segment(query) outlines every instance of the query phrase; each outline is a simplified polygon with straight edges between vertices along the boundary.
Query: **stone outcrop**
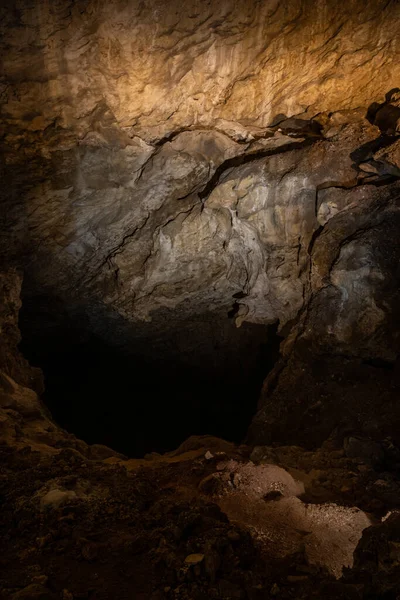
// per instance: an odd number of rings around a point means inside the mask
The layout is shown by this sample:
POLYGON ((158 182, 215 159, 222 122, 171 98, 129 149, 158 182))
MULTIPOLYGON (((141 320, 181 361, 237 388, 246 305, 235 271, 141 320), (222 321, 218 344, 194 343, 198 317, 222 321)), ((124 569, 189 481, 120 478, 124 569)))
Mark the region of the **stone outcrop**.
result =
MULTIPOLYGON (((289 2, 187 2, 71 2, 33 3, 23 1, 1 8, 2 64, 0 97, 2 170, 1 251, 4 263, 24 269, 24 297, 33 340, 39 332, 43 340, 63 340, 79 322, 78 339, 93 334, 110 343, 146 356, 184 355, 194 367, 207 362, 209 329, 222 332, 214 346, 234 347, 220 322, 278 324, 285 341, 282 359, 270 381, 251 434, 255 442, 265 442, 286 428, 288 410, 295 420, 302 409, 289 411, 299 389, 311 389, 303 413, 320 400, 320 382, 303 380, 320 360, 380 361, 393 366, 398 352, 398 225, 399 129, 398 2, 385 2, 289 2)), ((329 435, 336 423, 324 416, 320 436, 329 435)), ((236 339, 238 357, 242 337, 236 339)))
POLYGON ((20 296, 22 280, 20 275, 15 269, 11 268, 6 271, 0 273, 0 368, 3 372, 6 378, 11 377, 19 383, 28 388, 33 388, 40 394, 43 390, 43 384, 42 375, 39 369, 32 368, 17 347, 22 339, 18 325, 18 319, 21 302, 20 296))
MULTIPOLYGON (((89 445, 62 430, 50 418, 35 392, 0 370, 0 490, 3 506, 0 518, 0 534, 3 551, 0 561, 0 598, 17 600, 89 598, 94 595, 100 599, 134 597, 164 600, 195 597, 261 599, 267 594, 287 598, 338 597, 361 598, 398 589, 398 485, 390 470, 398 468, 400 452, 391 442, 380 446, 361 439, 347 438, 342 449, 329 442, 316 452, 308 452, 298 447, 239 447, 210 436, 191 437, 176 450, 165 455, 155 454, 130 460, 101 445, 89 445), (367 577, 366 568, 374 574, 383 559, 388 577, 367 577)), ((7 316, 0 315, 0 325, 7 323, 9 339, 18 337, 16 323, 18 295, 7 316)), ((2 292, 19 289, 20 280, 14 270, 1 274, 2 292)))
MULTIPOLYGON (((63 0, 37 4, 22 0, 11 9, 7 2, 1 12, 1 35, 6 52, 3 56, 3 114, 8 126, 21 125, 34 137, 42 132, 49 142, 56 132, 68 146, 74 133, 84 140, 97 120, 100 131, 85 140, 108 137, 98 111, 102 104, 119 126, 111 141, 126 145, 132 136, 134 155, 139 136, 149 142, 161 139, 183 128, 217 128, 240 139, 257 134, 259 130, 287 117, 300 114, 312 116, 319 112, 343 110, 382 102, 385 93, 398 85, 398 3, 384 0, 352 0, 345 4, 332 0, 315 3, 308 0, 297 0, 284 4, 276 0, 239 2, 233 0, 181 3, 176 0, 125 3, 115 0, 105 3, 63 0)), ((10 142, 18 132, 14 130, 10 142)))
MULTIPOLYGON (((395 0, 321 0, 265 1, 57 0, 46 2, 19 0, 0 6, 0 176, 0 503, 0 600, 115 598, 166 600, 316 598, 356 600, 399 596, 399 507, 400 427, 399 398, 400 122, 399 3, 395 0), (81 347, 95 348, 97 388, 68 389, 54 400, 87 407, 86 419, 97 420, 100 406, 94 390, 104 388, 115 411, 118 399, 145 407, 155 436, 169 435, 184 412, 198 428, 214 420, 242 419, 236 401, 252 410, 246 378, 262 347, 263 375, 267 375, 267 334, 281 353, 265 381, 245 445, 238 446, 212 437, 191 437, 173 452, 130 459, 102 444, 89 444, 58 426, 41 399, 42 375, 20 354, 19 308, 25 343, 51 359, 51 367, 71 381, 70 366, 58 360, 81 347), (119 367, 127 365, 130 395, 111 378, 108 389, 98 373, 112 362, 101 354, 102 343, 113 347, 119 367), (157 391, 162 410, 154 408, 138 386, 139 379, 157 391), (181 390, 169 384, 171 371, 184 381, 181 390), (165 396, 172 393, 175 412, 165 396)), ((130 436, 149 437, 141 422, 115 412, 130 436)), ((85 376, 93 363, 83 361, 85 376)))
MULTIPOLYGON (((389 297, 387 309, 378 307, 371 288, 386 289, 392 266, 388 255, 379 260, 367 238, 373 226, 385 230, 384 221, 396 221, 395 150, 395 138, 384 141, 384 150, 371 155, 370 148, 381 148, 381 131, 363 118, 360 111, 346 116, 350 123, 335 124, 342 117, 336 114, 315 134, 304 131, 293 136, 278 130, 262 142, 240 144, 219 133, 203 131, 179 133, 172 141, 166 142, 142 166, 137 181, 106 185, 108 156, 114 157, 115 148, 90 148, 73 156, 70 151, 62 152, 49 177, 12 208, 27 235, 21 244, 31 257, 28 281, 31 293, 46 293, 62 299, 65 305, 83 305, 93 316, 93 326, 102 329, 102 306, 119 318, 135 324, 157 318, 157 311, 178 308, 183 320, 190 314, 232 312, 238 326, 244 321, 266 324, 279 321, 281 328, 294 320, 313 295, 313 303, 332 303, 332 309, 325 311, 326 318, 335 313, 331 334, 346 345, 354 343, 354 332, 349 333, 356 315, 365 314, 365 336, 373 337, 396 299, 389 297), (356 272, 360 293, 357 299, 348 291, 356 272), (383 165, 380 172, 367 172, 364 166, 378 162, 383 165), (356 244, 359 265, 351 263, 356 244), (367 228, 363 242, 357 232, 367 228), (84 181, 75 181, 79 170, 84 181), (337 315, 339 303, 343 317, 337 315)), ((22 251, 12 226, 8 229, 17 255, 22 251)), ((132 169, 117 159, 123 179, 132 169)), ((118 172, 111 166, 108 174, 118 178, 118 172)), ((386 356, 393 356, 394 349, 386 348, 386 356)), ((325 332, 327 324, 319 322, 325 332)))

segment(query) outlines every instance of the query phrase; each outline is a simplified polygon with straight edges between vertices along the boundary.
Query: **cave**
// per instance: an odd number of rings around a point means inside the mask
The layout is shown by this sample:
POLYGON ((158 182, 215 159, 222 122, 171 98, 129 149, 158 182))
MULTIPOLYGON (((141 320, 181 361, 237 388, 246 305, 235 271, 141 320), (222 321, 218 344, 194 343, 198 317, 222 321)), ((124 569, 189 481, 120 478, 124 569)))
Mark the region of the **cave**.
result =
POLYGON ((284 3, 277 0, 166 0, 8 0, 0 6, 0 540, 0 600, 394 600, 400 597, 400 4, 397 0, 293 0, 284 3))
POLYGON ((68 316, 56 301, 48 298, 25 298, 22 290, 22 306, 19 317, 21 336, 20 350, 30 363, 43 370, 45 390, 43 400, 58 424, 89 443, 103 444, 131 457, 141 457, 149 453, 172 451, 192 435, 211 435, 238 443, 243 441, 255 412, 263 381, 278 359, 281 338, 277 333, 277 327, 247 324, 238 329, 229 314, 206 314, 179 322, 173 310, 163 315, 160 323, 143 327, 121 345, 119 337, 108 343, 85 328, 86 319, 81 315, 68 316))

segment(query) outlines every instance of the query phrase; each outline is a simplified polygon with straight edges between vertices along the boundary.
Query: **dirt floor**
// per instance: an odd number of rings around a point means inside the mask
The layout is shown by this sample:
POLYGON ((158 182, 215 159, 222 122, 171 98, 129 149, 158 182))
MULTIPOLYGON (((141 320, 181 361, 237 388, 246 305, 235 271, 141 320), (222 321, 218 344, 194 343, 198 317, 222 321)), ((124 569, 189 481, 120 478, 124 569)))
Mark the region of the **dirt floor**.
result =
POLYGON ((309 452, 297 447, 261 448, 236 447, 216 438, 202 437, 191 438, 176 451, 163 456, 152 455, 140 460, 126 460, 104 447, 89 447, 67 434, 53 446, 33 448, 21 442, 17 450, 8 443, 1 444, 1 512, 0 600, 62 599, 121 600, 205 600, 210 598, 259 600, 268 598, 327 599, 400 598, 400 490, 392 469, 380 471, 384 458, 395 451, 388 446, 377 459, 364 449, 364 457, 348 457, 349 450, 326 447, 316 452, 309 452))

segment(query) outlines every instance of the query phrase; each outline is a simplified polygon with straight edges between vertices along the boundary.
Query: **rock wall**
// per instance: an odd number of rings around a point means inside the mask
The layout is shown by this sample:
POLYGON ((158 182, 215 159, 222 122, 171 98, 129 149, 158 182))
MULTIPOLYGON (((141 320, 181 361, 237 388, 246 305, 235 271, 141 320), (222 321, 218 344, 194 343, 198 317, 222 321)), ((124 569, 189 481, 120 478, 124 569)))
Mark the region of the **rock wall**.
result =
MULTIPOLYGON (((29 303, 44 301, 45 310, 68 314, 64 324, 79 314, 87 330, 126 348, 152 337, 148 352, 164 352, 166 339, 181 333, 189 321, 209 314, 211 323, 232 317, 239 327, 244 321, 264 325, 276 323, 287 338, 283 351, 286 362, 293 351, 303 356, 340 355, 359 360, 382 360, 392 364, 398 354, 398 196, 400 120, 398 2, 351 0, 344 5, 333 0, 281 2, 162 2, 20 2, 5 4, 0 13, 3 64, 1 74, 2 230, 1 253, 5 262, 25 268, 25 297, 29 303)), ((189 335, 178 350, 196 355, 189 335)))
POLYGON ((181 3, 175 0, 93 1, 60 0, 36 3, 19 0, 3 4, 1 15, 1 32, 3 40, 3 100, 7 101, 3 114, 9 124, 22 126, 33 136, 41 131, 52 138, 57 128, 67 146, 72 133, 82 140, 93 128, 93 121, 99 121, 99 109, 107 110, 122 131, 114 140, 140 137, 151 143, 184 128, 213 128, 241 138, 250 136, 252 128, 268 127, 284 115, 306 114, 312 116, 319 112, 350 109, 381 100, 386 92, 398 85, 398 2, 383 0, 351 0, 345 4, 332 0, 296 0, 285 4, 276 0, 239 2, 232 0, 181 3))
POLYGON ((43 386, 42 375, 39 369, 32 368, 27 361, 19 351, 18 346, 21 340, 21 336, 18 324, 18 318, 21 305, 20 295, 22 282, 21 275, 14 269, 10 268, 8 271, 0 272, 0 368, 6 376, 11 377, 19 383, 26 387, 35 389, 39 393, 43 391, 43 386))

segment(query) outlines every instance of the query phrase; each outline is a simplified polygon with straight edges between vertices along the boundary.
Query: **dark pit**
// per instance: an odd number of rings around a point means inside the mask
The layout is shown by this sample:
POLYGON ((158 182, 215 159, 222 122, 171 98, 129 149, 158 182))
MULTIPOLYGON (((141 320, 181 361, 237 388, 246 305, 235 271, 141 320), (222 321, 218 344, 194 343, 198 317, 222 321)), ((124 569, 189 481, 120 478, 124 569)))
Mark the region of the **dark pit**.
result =
POLYGON ((183 321, 173 310, 156 316, 152 323, 132 326, 107 322, 95 320, 95 331, 91 331, 88 315, 78 311, 72 313, 50 298, 25 296, 20 315, 22 338, 21 349, 30 362, 43 370, 45 378, 44 400, 58 424, 87 442, 104 444, 129 456, 138 457, 151 452, 165 452, 175 448, 191 435, 212 435, 238 443, 243 440, 256 409, 262 383, 278 357, 280 339, 274 326, 262 326, 245 323, 239 329, 227 314, 202 314, 183 321))

